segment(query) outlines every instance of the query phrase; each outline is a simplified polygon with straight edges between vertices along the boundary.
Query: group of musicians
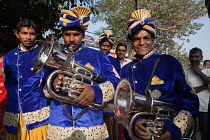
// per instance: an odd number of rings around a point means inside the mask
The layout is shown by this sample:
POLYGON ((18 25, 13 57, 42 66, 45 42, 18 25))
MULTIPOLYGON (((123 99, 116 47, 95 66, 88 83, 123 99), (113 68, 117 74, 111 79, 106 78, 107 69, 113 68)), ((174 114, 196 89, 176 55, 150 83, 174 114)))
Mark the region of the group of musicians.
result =
MULTIPOLYGON (((107 53, 88 48, 83 40, 85 33, 90 22, 90 17, 91 11, 87 8, 83 6, 78 6, 71 10, 61 10, 59 24, 62 28, 62 35, 65 45, 61 47, 60 53, 67 57, 59 69, 62 71, 48 82, 49 74, 58 69, 46 67, 42 68, 37 74, 34 74, 34 65, 38 55, 44 48, 40 48, 35 42, 37 35, 37 25, 31 20, 25 19, 18 22, 15 32, 16 37, 21 41, 18 47, 5 54, 3 63, 5 76, 5 86, 7 90, 7 99, 8 101, 4 117, 4 126, 6 130, 6 140, 53 140, 76 139, 81 140, 90 139, 94 140, 123 139, 134 139, 179 140, 183 138, 192 139, 195 128, 195 124, 199 109, 199 101, 197 96, 185 78, 182 67, 177 59, 169 55, 164 55, 156 54, 153 49, 153 45, 156 37, 156 28, 155 21, 148 10, 144 9, 140 9, 133 12, 129 21, 127 30, 132 49, 136 52, 133 60, 118 70, 114 67, 107 53), (130 122, 135 112, 131 110, 119 110, 119 108, 114 108, 114 104, 121 104, 125 109, 129 103, 125 100, 121 100, 116 91, 122 78, 128 81, 131 88, 131 92, 122 91, 117 91, 124 96, 136 92, 135 98, 142 97, 143 106, 141 111, 146 114, 137 116, 131 125, 130 122), (168 114, 169 118, 160 120, 156 118, 157 112, 153 111, 153 106, 160 107, 166 104, 170 106, 165 110, 172 110, 171 105, 175 108, 172 114, 168 114), (117 131, 117 116, 118 110, 121 114, 125 111, 131 112, 120 124, 124 127, 119 127, 117 131), (74 90, 81 92, 73 100, 74 104, 67 102, 74 90), (157 132, 147 126, 152 123, 155 128, 161 128, 161 132, 157 132), (109 119, 104 120, 105 109, 110 112, 109 119), (104 109, 97 108, 97 105, 106 105, 104 109), (46 88, 46 83, 50 83, 51 88, 46 88), (52 89, 56 96, 51 95, 52 89), (65 100, 57 98, 57 95, 65 100), (114 103, 113 100, 115 95, 116 99, 114 103), (132 125, 131 130, 127 129, 132 125), (76 83, 82 81, 79 85, 76 83), (120 135, 118 135, 112 131, 116 132, 120 135), (90 72, 87 75, 86 71, 90 72)), ((112 47, 115 36, 105 31, 101 36, 101 46, 106 47, 112 47)), ((139 105, 132 96, 131 109, 139 105)), ((41 56, 46 59, 52 59, 53 56, 41 56)), ((166 115, 160 111, 159 115, 166 115)), ((53 48, 49 48, 53 53, 53 48)))

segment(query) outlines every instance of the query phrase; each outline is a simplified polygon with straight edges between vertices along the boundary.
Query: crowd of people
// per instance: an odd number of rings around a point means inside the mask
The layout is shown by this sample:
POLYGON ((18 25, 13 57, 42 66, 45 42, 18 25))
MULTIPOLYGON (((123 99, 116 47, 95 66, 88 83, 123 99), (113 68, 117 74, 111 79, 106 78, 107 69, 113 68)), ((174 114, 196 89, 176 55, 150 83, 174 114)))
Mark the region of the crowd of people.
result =
POLYGON ((152 139, 159 140, 180 140, 183 138, 195 139, 199 127, 201 140, 207 140, 209 129, 207 124, 210 124, 208 118, 210 83, 210 60, 205 60, 202 66, 201 63, 203 58, 201 49, 197 48, 192 48, 189 53, 189 58, 190 66, 184 70, 176 58, 170 55, 155 53, 153 47, 156 37, 156 27, 155 20, 147 9, 140 9, 133 12, 128 23, 128 38, 130 41, 131 47, 136 53, 132 60, 125 57, 128 49, 126 44, 120 43, 116 45, 116 59, 110 55, 110 51, 115 45, 115 37, 112 30, 106 30, 99 36, 99 45, 100 51, 89 48, 83 40, 90 21, 91 10, 83 6, 79 6, 69 10, 61 10, 59 21, 61 28, 61 34, 65 44, 61 47, 60 52, 68 57, 62 67, 61 70, 73 74, 68 76, 72 79, 81 74, 73 68, 81 66, 91 72, 97 73, 96 77, 90 77, 91 83, 85 80, 76 86, 73 79, 68 81, 72 83, 68 92, 62 88, 67 83, 66 73, 59 73, 51 82, 51 86, 54 92, 65 97, 70 95, 74 88, 81 93, 74 100, 75 104, 73 104, 50 95, 50 91, 46 90, 46 86, 48 75, 56 69, 44 67, 36 75, 33 70, 35 61, 41 49, 36 42, 37 32, 37 25, 31 19, 24 19, 18 22, 14 32, 20 43, 17 47, 4 54, 1 43, 0 50, 2 54, 0 57, 0 119, 0 139, 15 140, 64 140, 71 139, 86 140, 90 139, 95 140, 120 140, 141 139, 148 140, 152 139), (119 124, 116 117, 113 98, 116 94, 115 90, 122 79, 128 79, 132 90, 139 96, 143 97, 147 103, 151 103, 150 99, 174 105, 175 109, 168 119, 155 121, 155 113, 150 104, 145 104, 144 109, 139 111, 150 113, 151 114, 139 116, 133 123, 133 131, 132 136, 128 127, 131 120, 132 115, 128 116, 124 122, 119 124), (162 127, 161 133, 157 135, 147 126, 148 122, 153 122, 154 124, 162 127), (103 109, 94 109, 90 107, 92 103, 99 104, 107 104, 103 109), (71 61, 72 57, 75 62, 73 66, 69 66, 71 61), (97 76, 102 76, 102 78, 97 79, 97 76))

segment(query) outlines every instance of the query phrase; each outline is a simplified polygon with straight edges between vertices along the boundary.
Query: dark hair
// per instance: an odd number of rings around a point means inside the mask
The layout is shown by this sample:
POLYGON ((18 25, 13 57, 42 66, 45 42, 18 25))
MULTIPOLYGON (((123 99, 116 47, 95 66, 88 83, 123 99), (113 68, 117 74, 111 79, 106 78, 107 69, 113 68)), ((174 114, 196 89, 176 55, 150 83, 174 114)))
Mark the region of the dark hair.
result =
POLYGON ((194 48, 192 48, 189 53, 190 54, 200 52, 201 56, 203 56, 203 53, 201 49, 196 47, 194 48))
POLYGON ((147 31, 151 36, 152 39, 155 39, 155 34, 154 34, 150 31, 146 29, 141 29, 136 32, 130 35, 128 35, 128 38, 131 40, 133 40, 133 36, 139 33, 143 30, 147 31))
POLYGON ((120 44, 117 44, 116 50, 117 50, 119 46, 124 46, 126 49, 127 51, 127 45, 122 43, 118 43, 120 44))
POLYGON ((209 62, 210 64, 210 60, 206 60, 202 63, 206 64, 204 63, 209 62))
POLYGON ((29 19, 24 19, 20 21, 19 21, 16 26, 15 31, 17 31, 19 33, 21 31, 21 27, 28 27, 28 28, 32 27, 35 31, 36 33, 37 29, 37 26, 35 22, 29 19))
POLYGON ((72 27, 62 27, 62 35, 64 31, 71 30, 76 30, 82 33, 84 37, 85 33, 85 31, 79 27, 75 26, 70 26, 72 27))

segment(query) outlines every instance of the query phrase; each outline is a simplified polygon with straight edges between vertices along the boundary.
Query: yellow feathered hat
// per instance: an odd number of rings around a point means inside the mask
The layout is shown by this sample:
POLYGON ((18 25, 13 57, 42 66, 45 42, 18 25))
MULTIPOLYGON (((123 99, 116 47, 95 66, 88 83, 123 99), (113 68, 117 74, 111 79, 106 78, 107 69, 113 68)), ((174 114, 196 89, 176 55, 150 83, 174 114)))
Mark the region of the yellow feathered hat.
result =
POLYGON ((89 17, 91 13, 90 9, 87 8, 83 6, 79 6, 77 7, 72 10, 67 10, 65 9, 61 10, 59 25, 66 27, 78 26, 79 27, 84 30, 87 30, 87 28, 90 22, 90 17, 89 17))
POLYGON ((109 42, 110 45, 114 45, 115 37, 113 34, 112 30, 104 30, 104 33, 101 34, 99 40, 99 42, 100 44, 104 42, 109 42))
POLYGON ((131 14, 132 20, 131 18, 128 22, 128 38, 131 40, 134 34, 138 32, 139 30, 143 30, 142 29, 147 31, 151 33, 155 36, 156 34, 156 28, 154 18, 152 18, 149 11, 145 9, 140 9, 135 11, 131 14))

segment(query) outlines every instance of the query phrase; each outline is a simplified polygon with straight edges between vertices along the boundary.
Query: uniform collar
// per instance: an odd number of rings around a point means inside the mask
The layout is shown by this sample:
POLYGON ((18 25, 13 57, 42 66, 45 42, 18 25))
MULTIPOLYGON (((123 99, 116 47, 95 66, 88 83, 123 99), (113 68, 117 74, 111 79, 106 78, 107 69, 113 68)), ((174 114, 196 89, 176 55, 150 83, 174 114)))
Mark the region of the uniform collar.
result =
MULTIPOLYGON (((22 51, 20 52, 24 52, 27 51, 22 48, 22 44, 21 42, 18 46, 18 48, 22 51)), ((35 44, 34 46, 29 49, 30 50, 35 50, 38 46, 38 44, 35 44)))
MULTIPOLYGON (((142 60, 149 58, 147 57, 153 56, 151 55, 155 53, 152 49, 150 52, 145 55, 144 55, 142 60)), ((136 55, 133 56, 138 59, 137 53, 136 55)))

